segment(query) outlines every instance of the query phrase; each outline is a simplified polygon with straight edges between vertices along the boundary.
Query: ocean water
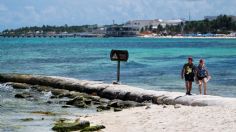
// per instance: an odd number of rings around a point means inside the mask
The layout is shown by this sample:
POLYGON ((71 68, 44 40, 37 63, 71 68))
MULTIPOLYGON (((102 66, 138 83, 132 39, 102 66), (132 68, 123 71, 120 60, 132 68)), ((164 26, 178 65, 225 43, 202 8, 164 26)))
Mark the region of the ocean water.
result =
MULTIPOLYGON (((103 81, 107 83, 111 83, 116 80, 116 72, 117 62, 110 61, 110 52, 112 49, 129 50, 129 61, 121 63, 121 84, 136 86, 145 89, 185 92, 184 82, 180 77, 180 73, 184 63, 186 63, 189 56, 192 56, 197 66, 199 58, 205 59, 207 66, 212 77, 208 84, 208 94, 229 97, 236 97, 236 39, 156 39, 134 38, 0 38, 0 73, 21 73, 60 76, 70 77, 88 80, 96 80, 103 81)), ((53 124, 58 118, 63 117, 76 118, 78 113, 83 114, 95 112, 95 109, 80 109, 76 108, 62 109, 60 104, 56 103, 49 105, 46 103, 51 93, 35 93, 39 99, 36 100, 14 99, 15 94, 23 91, 16 90, 4 84, 0 84, 0 131, 36 131, 51 131, 53 124), (33 111, 50 111, 58 114, 58 116, 51 116, 35 115, 31 113, 33 111), (21 118, 35 118, 30 122, 21 122, 21 118)), ((198 94, 197 84, 193 84, 193 93, 198 94)))
MULTIPOLYGON (((116 79, 116 72, 117 62, 110 61, 110 53, 111 49, 123 49, 129 51, 129 61, 121 63, 121 83, 129 85, 136 86, 146 89, 184 92, 184 81, 180 79, 180 74, 183 64, 187 62, 187 57, 192 56, 196 65, 197 65, 200 58, 205 59, 207 66, 212 77, 208 84, 208 94, 230 97, 236 97, 236 39, 157 39, 135 38, 0 38, 0 73, 19 73, 36 74, 60 76, 71 77, 80 79, 104 81, 105 82, 110 83, 116 79)), ((193 86, 193 92, 198 94, 198 89, 196 83, 193 86)))

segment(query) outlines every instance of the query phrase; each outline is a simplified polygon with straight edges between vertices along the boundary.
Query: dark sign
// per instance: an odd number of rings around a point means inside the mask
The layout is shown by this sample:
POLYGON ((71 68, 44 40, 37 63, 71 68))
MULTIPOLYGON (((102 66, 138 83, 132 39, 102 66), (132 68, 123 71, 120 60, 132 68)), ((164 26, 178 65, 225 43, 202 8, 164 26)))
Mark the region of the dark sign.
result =
POLYGON ((128 59, 128 51, 126 50, 111 50, 110 57, 112 61, 127 61, 128 59))

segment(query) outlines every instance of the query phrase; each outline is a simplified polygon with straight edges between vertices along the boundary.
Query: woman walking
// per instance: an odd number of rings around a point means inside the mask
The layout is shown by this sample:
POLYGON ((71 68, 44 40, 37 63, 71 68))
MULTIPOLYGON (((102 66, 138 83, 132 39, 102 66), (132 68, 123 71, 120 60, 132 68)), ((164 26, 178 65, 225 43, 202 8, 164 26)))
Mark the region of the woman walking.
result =
POLYGON ((201 95, 202 93, 202 84, 204 87, 204 95, 208 94, 207 93, 207 82, 208 82, 210 78, 209 73, 206 66, 205 67, 205 63, 203 59, 200 59, 199 64, 196 71, 197 72, 197 76, 199 87, 199 91, 201 95))

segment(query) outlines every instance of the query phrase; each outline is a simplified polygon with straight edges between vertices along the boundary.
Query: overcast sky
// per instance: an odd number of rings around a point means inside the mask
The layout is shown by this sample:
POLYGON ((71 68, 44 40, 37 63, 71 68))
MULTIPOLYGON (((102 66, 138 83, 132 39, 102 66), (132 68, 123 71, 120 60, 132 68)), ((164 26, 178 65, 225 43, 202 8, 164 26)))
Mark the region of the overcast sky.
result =
POLYGON ((71 25, 96 24, 102 25, 105 24, 111 24, 113 19, 117 23, 123 23, 129 20, 146 19, 174 19, 183 18, 188 19, 189 11, 191 15, 191 19, 202 19, 206 16, 213 15, 225 14, 230 15, 236 15, 236 0, 0 0, 0 31, 4 29, 11 28, 16 28, 24 26, 28 26, 57 25, 62 25, 66 24, 71 25))

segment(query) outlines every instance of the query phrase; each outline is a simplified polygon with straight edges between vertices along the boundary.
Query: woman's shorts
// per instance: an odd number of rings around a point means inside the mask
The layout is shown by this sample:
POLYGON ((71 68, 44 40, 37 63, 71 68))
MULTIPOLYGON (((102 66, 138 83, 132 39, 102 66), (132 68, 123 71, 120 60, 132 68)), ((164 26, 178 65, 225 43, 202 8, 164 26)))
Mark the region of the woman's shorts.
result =
POLYGON ((207 77, 201 77, 197 76, 198 80, 202 80, 207 77))
POLYGON ((194 80, 194 75, 185 75, 185 81, 188 81, 193 82, 194 80))

